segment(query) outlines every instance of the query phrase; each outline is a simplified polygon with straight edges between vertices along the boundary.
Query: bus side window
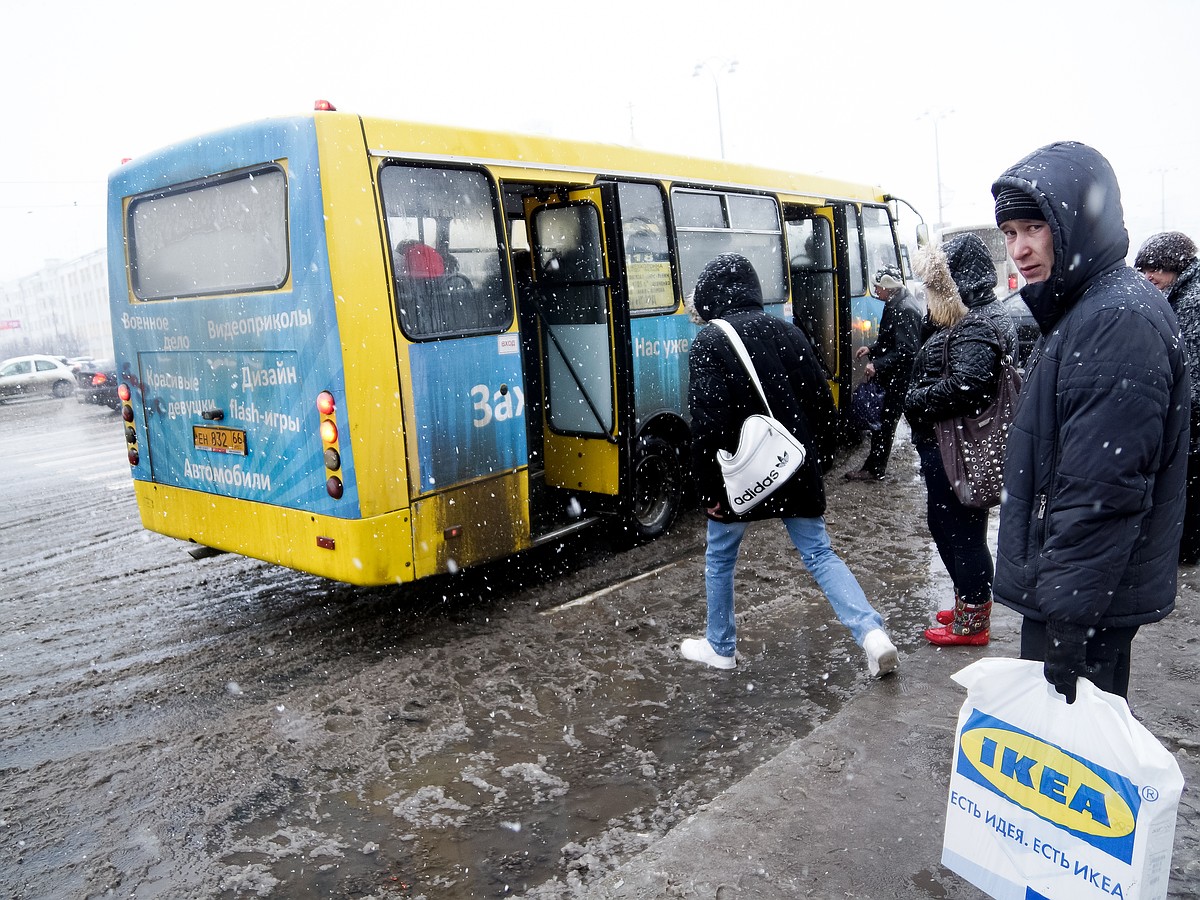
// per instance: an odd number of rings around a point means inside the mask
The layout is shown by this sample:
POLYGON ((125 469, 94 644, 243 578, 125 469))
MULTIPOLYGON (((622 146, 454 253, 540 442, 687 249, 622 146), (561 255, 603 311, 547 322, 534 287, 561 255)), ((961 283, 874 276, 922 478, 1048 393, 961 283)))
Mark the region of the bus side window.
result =
POLYGON ((801 220, 785 222, 790 259, 789 265, 793 289, 793 319, 808 335, 827 373, 833 374, 837 342, 837 331, 832 230, 830 221, 820 215, 801 220))
POLYGON ((389 237, 395 248, 393 254, 397 317, 403 331, 411 338, 427 338, 503 331, 511 324, 512 311, 501 260, 503 245, 498 206, 486 177, 477 171, 390 164, 383 166, 380 177, 389 237))
POLYGON ((897 252, 894 233, 891 220, 886 208, 864 205, 862 212, 864 239, 867 250, 867 275, 872 278, 874 273, 884 266, 898 266, 900 262, 897 252))
POLYGON ((607 300, 604 288, 603 251, 598 213, 594 206, 584 204, 570 204, 560 207, 545 207, 537 211, 531 224, 537 236, 539 285, 542 289, 541 303, 547 320, 556 324, 591 325, 607 321, 607 300))
POLYGON ((784 270, 779 207, 774 197, 687 188, 673 188, 671 194, 684 297, 692 292, 700 273, 710 260, 723 253, 736 252, 746 257, 754 267, 761 284, 764 304, 783 303, 786 299, 786 274, 784 270))
POLYGON ((852 297, 860 297, 869 293, 868 275, 865 270, 865 262, 862 245, 862 238, 859 212, 854 204, 846 204, 844 208, 845 212, 846 266, 849 277, 849 292, 852 297))
POLYGON ((677 305, 677 294, 669 244, 665 195, 660 185, 619 180, 617 184, 620 201, 621 227, 625 245, 626 276, 630 311, 634 314, 662 313, 673 311, 677 305))

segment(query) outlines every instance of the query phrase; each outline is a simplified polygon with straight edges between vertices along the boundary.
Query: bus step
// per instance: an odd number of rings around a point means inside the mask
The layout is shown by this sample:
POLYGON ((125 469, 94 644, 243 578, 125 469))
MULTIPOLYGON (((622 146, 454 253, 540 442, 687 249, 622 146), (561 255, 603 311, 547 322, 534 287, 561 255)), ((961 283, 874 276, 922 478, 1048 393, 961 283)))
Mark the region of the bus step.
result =
POLYGON ((598 521, 599 517, 590 516, 575 519, 570 522, 546 531, 536 531, 531 537, 531 545, 535 547, 555 542, 584 529, 598 521))

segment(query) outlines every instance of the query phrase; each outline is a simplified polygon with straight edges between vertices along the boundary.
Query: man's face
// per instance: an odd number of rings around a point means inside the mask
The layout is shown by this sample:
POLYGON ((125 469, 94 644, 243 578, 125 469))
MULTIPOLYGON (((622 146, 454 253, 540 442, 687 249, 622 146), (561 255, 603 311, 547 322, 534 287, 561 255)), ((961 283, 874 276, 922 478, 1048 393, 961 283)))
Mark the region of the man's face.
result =
POLYGON ((1039 220, 1017 219, 1004 222, 1000 227, 1005 237, 1007 250, 1021 274, 1028 283, 1038 283, 1049 279, 1053 268, 1054 258, 1053 236, 1047 222, 1039 220))
POLYGON ((1138 270, 1163 293, 1167 293, 1178 278, 1178 273, 1168 271, 1160 269, 1151 269, 1147 268, 1138 270))
POLYGON ((880 300, 886 302, 891 299, 894 292, 892 290, 885 288, 877 284, 873 286, 874 296, 880 300))

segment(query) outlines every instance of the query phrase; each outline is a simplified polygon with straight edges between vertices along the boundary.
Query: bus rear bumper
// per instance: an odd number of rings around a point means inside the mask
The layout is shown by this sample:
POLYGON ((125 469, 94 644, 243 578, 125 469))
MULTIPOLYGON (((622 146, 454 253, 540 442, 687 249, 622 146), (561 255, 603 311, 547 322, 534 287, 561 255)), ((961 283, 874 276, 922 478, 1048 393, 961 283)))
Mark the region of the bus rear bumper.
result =
POLYGON ((217 550, 240 554, 338 581, 365 586, 411 582, 415 578, 409 510, 404 509, 364 519, 344 519, 142 481, 134 481, 142 525, 148 530, 217 550))

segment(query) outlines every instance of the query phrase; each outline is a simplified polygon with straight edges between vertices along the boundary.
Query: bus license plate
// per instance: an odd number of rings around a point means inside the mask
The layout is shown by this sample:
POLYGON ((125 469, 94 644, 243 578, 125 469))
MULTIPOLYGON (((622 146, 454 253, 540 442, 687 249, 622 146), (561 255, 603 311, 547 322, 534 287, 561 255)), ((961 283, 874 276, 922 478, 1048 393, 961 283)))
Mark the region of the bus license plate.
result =
POLYGON ((203 426, 193 426, 193 436, 195 448, 213 452, 246 455, 245 431, 227 428, 203 426))

